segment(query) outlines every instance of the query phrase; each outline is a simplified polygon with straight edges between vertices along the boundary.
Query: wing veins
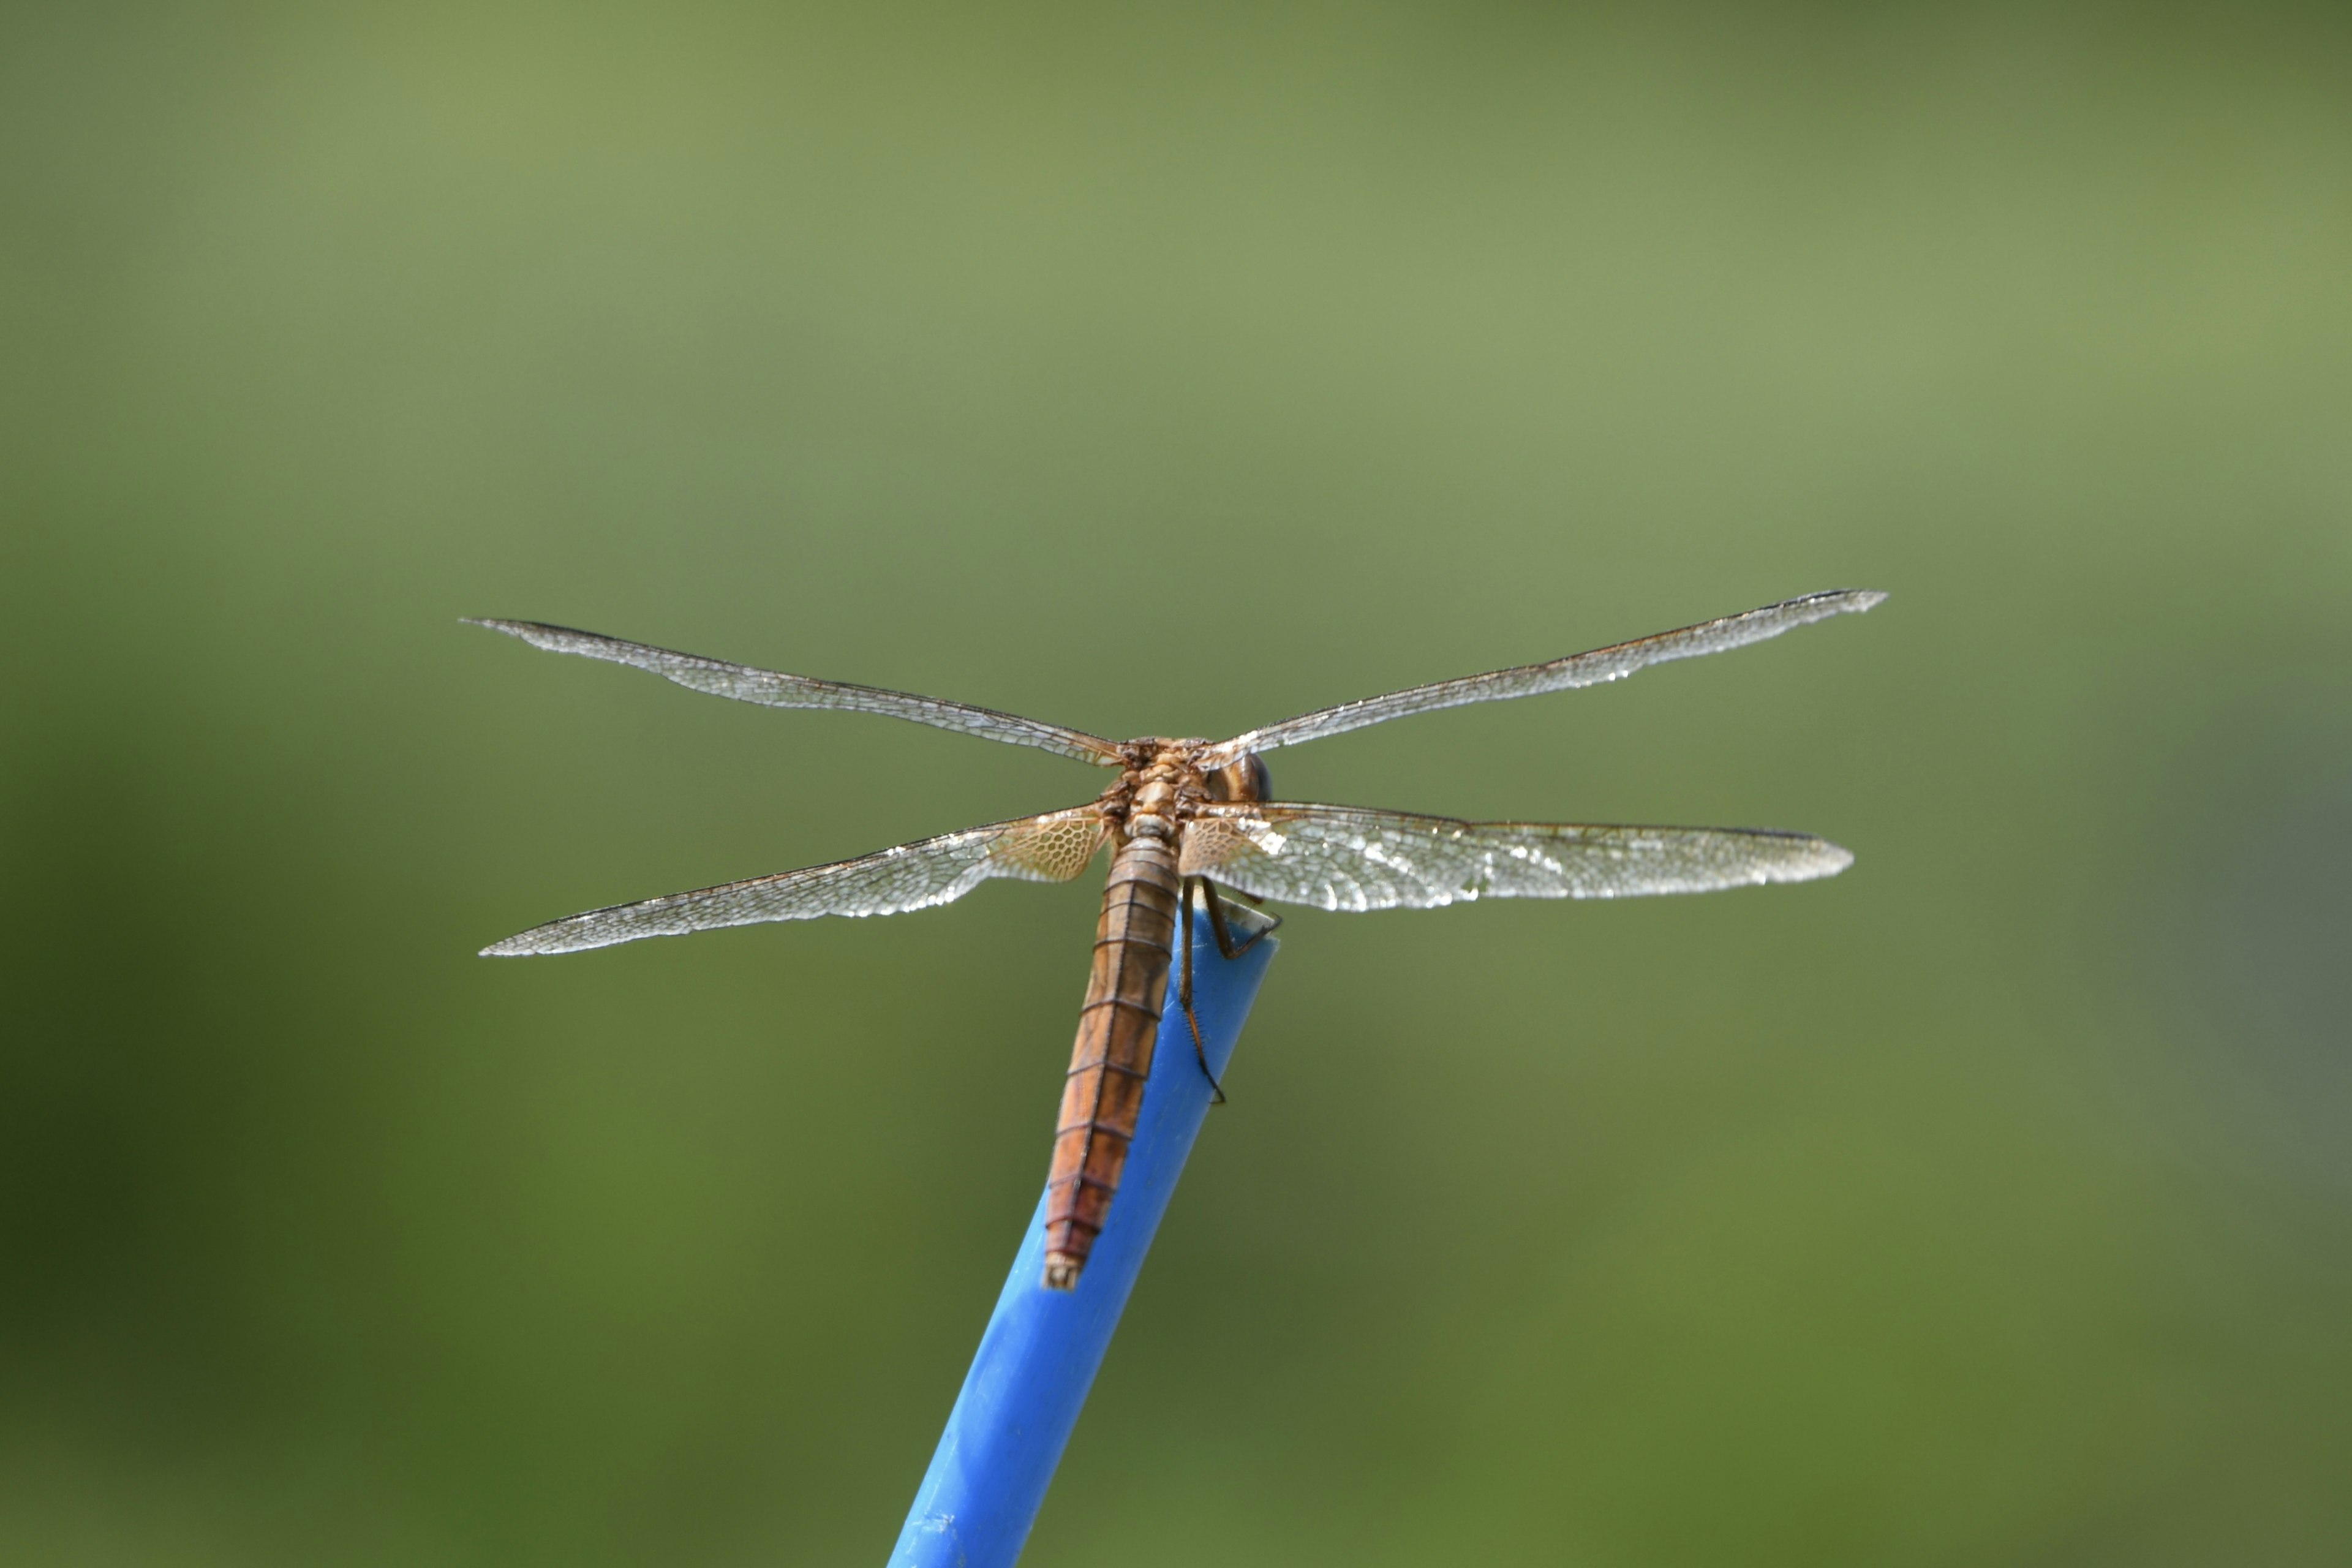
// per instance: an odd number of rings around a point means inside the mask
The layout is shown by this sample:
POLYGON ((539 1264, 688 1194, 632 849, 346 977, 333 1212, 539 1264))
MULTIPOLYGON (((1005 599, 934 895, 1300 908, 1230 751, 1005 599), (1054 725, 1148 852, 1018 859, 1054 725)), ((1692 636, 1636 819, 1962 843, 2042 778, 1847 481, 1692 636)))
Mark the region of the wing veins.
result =
POLYGON ((1223 766, 1245 754, 1323 738, 1404 716, 1480 701, 1511 699, 1612 681, 1652 664, 1717 652, 1773 637, 1789 629, 1837 614, 1865 611, 1885 599, 1883 592, 1849 590, 1821 593, 1558 659, 1426 684, 1313 711, 1244 733, 1207 749, 1201 756, 1204 766, 1223 766))
POLYGON ((504 633, 544 650, 593 658, 649 671, 690 689, 769 707, 850 710, 894 717, 986 739, 1034 747, 1097 765, 1120 765, 1118 749, 1108 740, 1068 728, 984 708, 919 695, 772 671, 542 623, 467 617, 465 622, 504 633))
POLYGON ((591 910, 531 928, 482 950, 482 956, 522 956, 581 951, 650 937, 827 915, 859 918, 908 911, 951 902, 991 878, 1066 882, 1082 873, 1102 843, 1106 826, 1098 809, 1091 805, 984 826, 901 845, 849 859, 591 910))
POLYGON ((1609 898, 1711 890, 1836 875, 1853 858, 1844 848, 1812 835, 1762 829, 1472 821, 1368 808, 1305 803, 1206 805, 1186 825, 1181 868, 1264 897, 1333 910, 1430 907, 1496 897, 1609 898))

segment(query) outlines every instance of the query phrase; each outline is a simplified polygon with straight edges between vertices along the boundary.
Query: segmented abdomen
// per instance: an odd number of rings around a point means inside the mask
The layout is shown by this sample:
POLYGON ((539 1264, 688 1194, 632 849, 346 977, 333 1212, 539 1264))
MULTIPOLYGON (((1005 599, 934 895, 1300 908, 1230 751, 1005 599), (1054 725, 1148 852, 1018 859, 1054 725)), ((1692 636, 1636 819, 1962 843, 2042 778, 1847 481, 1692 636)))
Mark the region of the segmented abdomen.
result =
POLYGON ((1049 1183, 1045 1286, 1057 1290, 1074 1288, 1108 1215, 1138 1123, 1168 981, 1181 884, 1171 844, 1157 837, 1134 837, 1122 846, 1110 867, 1087 987, 1059 1118, 1049 1183))

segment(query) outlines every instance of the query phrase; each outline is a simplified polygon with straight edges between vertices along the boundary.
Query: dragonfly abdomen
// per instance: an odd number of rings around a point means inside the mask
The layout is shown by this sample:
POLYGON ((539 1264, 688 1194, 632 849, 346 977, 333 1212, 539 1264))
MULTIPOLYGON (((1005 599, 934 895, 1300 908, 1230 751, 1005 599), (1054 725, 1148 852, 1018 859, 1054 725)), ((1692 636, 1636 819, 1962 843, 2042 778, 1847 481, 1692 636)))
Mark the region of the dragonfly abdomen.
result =
POLYGON ((1111 864, 1082 1012, 1060 1113, 1049 1182, 1045 1287, 1054 1289, 1074 1289, 1104 1225, 1137 1127, 1169 975, 1181 884, 1172 841, 1150 832, 1166 819, 1141 816, 1111 864))

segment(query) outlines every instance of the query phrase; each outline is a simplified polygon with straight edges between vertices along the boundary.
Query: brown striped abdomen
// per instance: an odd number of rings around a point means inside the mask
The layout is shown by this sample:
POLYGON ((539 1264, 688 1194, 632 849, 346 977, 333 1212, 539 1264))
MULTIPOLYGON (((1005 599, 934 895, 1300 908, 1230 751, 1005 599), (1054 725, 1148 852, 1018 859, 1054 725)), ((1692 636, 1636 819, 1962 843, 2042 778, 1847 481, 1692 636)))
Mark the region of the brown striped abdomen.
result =
MULTIPOLYGON (((1056 1290, 1074 1288, 1107 1218, 1136 1131, 1167 986, 1181 886, 1171 839, 1139 836, 1129 839, 1113 858, 1095 945, 1089 979, 1059 1118, 1049 1181, 1045 1287, 1056 1290)), ((1135 824, 1149 834, 1158 818, 1135 824)))

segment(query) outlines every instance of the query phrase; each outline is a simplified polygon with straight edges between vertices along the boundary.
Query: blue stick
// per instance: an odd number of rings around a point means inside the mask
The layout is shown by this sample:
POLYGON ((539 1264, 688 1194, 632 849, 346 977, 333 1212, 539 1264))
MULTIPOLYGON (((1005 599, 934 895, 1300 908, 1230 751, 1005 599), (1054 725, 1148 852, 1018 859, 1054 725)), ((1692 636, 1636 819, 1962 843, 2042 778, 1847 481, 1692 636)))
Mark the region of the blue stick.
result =
MULTIPOLYGON (((948 1424, 889 1561, 890 1568, 1011 1568, 1022 1551, 1212 1099, 1174 993, 1178 965, 1171 965, 1171 988, 1138 1127, 1117 1195, 1076 1290, 1052 1293, 1042 1287, 1046 1201, 1042 1194, 948 1424)), ((1265 938, 1231 962, 1219 952, 1204 913, 1192 921, 1195 1009, 1210 1068, 1222 1077, 1276 944, 1265 938)))

